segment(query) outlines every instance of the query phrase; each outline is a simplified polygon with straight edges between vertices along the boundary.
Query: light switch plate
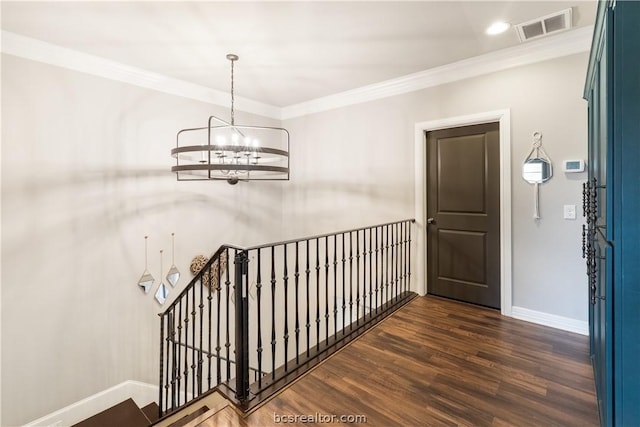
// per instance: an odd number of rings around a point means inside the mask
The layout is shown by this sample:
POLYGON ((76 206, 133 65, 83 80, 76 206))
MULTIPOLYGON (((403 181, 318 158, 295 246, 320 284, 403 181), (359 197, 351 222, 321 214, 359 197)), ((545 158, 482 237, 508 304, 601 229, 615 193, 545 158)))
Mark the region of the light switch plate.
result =
POLYGON ((576 218, 576 205, 564 205, 564 219, 575 220, 576 218))

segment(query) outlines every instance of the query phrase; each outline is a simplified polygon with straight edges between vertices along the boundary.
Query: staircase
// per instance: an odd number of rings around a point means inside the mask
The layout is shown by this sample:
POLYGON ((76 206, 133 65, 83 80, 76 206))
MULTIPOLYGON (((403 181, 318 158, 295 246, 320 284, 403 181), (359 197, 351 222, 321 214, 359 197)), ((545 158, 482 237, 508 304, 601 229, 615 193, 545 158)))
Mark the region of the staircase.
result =
POLYGON ((171 427, 192 427, 222 411, 229 406, 229 402, 219 393, 214 392, 200 398, 176 412, 159 419, 159 408, 157 403, 153 402, 141 408, 130 398, 74 425, 73 427, 171 427))
POLYGON ((80 427, 162 427, 195 426, 196 420, 211 418, 220 410, 249 412, 411 300, 417 295, 411 291, 412 219, 245 248, 223 245, 218 250, 160 316, 159 393, 157 403, 140 409, 131 398, 76 425, 80 427))

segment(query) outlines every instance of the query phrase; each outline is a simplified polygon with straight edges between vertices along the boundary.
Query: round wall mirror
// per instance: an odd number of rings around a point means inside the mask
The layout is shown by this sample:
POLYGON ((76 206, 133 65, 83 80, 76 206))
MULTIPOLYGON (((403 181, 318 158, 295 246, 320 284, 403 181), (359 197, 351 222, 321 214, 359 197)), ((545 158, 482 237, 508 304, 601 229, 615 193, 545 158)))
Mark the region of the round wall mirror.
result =
POLYGON ((548 160, 541 158, 531 158, 524 161, 522 172, 523 179, 529 183, 534 184, 547 182, 552 176, 552 168, 551 164, 548 160))

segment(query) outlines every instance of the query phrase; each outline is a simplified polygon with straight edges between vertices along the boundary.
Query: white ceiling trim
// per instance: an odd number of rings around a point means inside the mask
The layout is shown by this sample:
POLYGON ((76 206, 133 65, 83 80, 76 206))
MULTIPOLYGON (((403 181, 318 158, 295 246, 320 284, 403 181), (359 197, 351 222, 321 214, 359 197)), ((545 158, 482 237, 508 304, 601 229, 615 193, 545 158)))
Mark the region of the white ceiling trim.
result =
POLYGON ((452 63, 439 67, 328 96, 282 108, 282 119, 288 119, 388 97, 411 92, 451 82, 538 62, 587 51, 590 49, 593 31, 593 26, 588 26, 538 40, 452 63))
MULTIPOLYGON (((504 49, 409 75, 281 108, 246 98, 236 97, 236 109, 275 119, 284 120, 415 91, 447 83, 533 63, 587 51, 590 49, 593 26, 588 26, 510 48, 504 49)), ((146 88, 173 95, 221 106, 230 106, 230 94, 128 65, 45 42, 3 30, 1 48, 4 53, 146 88)))
MULTIPOLYGON (((2 52, 8 54, 93 75, 150 89, 165 93, 220 106, 230 106, 231 98, 229 93, 213 89, 124 64, 97 56, 88 54, 7 31, 2 30, 2 52)), ((280 120, 281 114, 280 108, 253 100, 241 97, 236 97, 236 109, 280 120)))

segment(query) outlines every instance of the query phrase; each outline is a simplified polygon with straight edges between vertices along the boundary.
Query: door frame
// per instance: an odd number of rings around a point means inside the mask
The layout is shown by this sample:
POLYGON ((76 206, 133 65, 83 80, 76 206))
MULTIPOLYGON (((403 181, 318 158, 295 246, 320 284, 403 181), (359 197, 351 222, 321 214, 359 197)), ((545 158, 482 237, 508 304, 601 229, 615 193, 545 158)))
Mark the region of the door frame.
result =
POLYGON ((499 121, 500 147, 500 271, 501 285, 500 290, 501 314, 512 317, 512 249, 511 200, 511 154, 510 109, 503 109, 462 116, 426 121, 415 123, 415 146, 414 150, 415 160, 415 216, 418 233, 416 240, 416 250, 418 263, 416 271, 417 290, 420 295, 427 295, 427 257, 426 232, 427 197, 426 174, 427 163, 426 152, 426 132, 454 127, 480 124, 499 121))

